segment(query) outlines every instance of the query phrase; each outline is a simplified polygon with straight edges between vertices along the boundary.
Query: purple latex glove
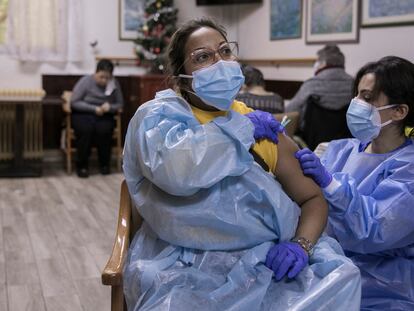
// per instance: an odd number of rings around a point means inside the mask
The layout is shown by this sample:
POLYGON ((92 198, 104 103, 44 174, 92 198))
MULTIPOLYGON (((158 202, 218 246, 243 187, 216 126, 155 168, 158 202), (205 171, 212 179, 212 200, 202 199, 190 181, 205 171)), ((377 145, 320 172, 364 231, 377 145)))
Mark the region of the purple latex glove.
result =
POLYGON ((266 139, 266 138, 272 141, 277 144, 278 142, 278 133, 285 133, 284 127, 270 113, 258 110, 256 110, 245 115, 245 116, 249 118, 253 124, 255 128, 254 135, 255 140, 266 139))
POLYGON ((274 272, 276 281, 280 281, 287 273, 288 278, 292 278, 296 277, 303 268, 307 265, 309 257, 307 253, 298 243, 294 242, 281 242, 281 243, 274 245, 269 251, 267 255, 265 265, 274 272))
POLYGON ((302 170, 304 174, 310 176, 320 187, 325 188, 330 184, 332 180, 332 176, 321 163, 319 158, 311 151, 307 148, 303 148, 305 149, 300 150, 295 153, 295 157, 299 160, 302 170))

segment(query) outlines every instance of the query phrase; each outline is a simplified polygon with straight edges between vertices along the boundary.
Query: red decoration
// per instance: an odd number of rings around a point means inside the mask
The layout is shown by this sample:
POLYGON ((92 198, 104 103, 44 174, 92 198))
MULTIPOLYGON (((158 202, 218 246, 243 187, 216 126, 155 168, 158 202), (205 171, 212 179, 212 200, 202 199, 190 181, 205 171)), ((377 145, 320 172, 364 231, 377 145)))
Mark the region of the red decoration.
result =
POLYGON ((177 10, 173 9, 172 1, 168 0, 152 0, 146 1, 140 0, 146 2, 144 14, 144 20, 142 25, 138 30, 139 35, 135 42, 139 49, 136 49, 137 60, 136 62, 137 66, 154 66, 157 64, 161 63, 161 67, 151 69, 155 72, 162 71, 164 58, 160 57, 165 51, 166 47, 170 41, 172 33, 174 33, 177 13, 177 10))

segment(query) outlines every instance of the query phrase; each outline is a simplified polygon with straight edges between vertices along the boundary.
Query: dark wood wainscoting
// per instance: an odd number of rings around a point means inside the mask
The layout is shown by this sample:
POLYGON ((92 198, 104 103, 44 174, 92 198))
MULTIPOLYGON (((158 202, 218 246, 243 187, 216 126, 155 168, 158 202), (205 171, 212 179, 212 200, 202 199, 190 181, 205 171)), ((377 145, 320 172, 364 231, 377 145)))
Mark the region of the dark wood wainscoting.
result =
MULTIPOLYGON (((58 149, 60 146, 60 139, 62 124, 64 117, 59 99, 64 91, 72 90, 76 83, 82 76, 80 75, 42 75, 42 86, 46 93, 46 103, 44 106, 44 149, 58 149)), ((162 75, 146 75, 144 76, 120 76, 116 78, 120 83, 124 99, 124 111, 122 115, 122 136, 124 140, 129 121, 132 117, 139 106, 149 100, 152 99, 157 91, 167 88, 168 83, 166 77, 162 75)))
POLYGON ((287 99, 291 99, 296 93, 299 89, 303 82, 301 81, 292 81, 272 80, 266 80, 265 82, 265 86, 266 90, 274 92, 280 95, 282 98, 287 99))
MULTIPOLYGON (((46 97, 43 107, 43 123, 43 135, 44 149, 59 149, 61 133, 64 116, 61 106, 62 101, 60 99, 63 91, 72 90, 77 81, 81 78, 81 75, 58 75, 46 74, 42 76, 42 86, 46 93, 46 97)), ((120 84, 123 93, 124 101, 124 111, 122 117, 122 136, 124 140, 129 121, 133 116, 135 112, 140 105, 153 98, 157 91, 167 88, 169 84, 166 76, 160 75, 146 75, 142 76, 118 76, 116 77, 120 84)), ((266 80, 266 89, 278 93, 284 98, 288 99, 292 97, 303 83, 299 81, 288 81, 266 80)))

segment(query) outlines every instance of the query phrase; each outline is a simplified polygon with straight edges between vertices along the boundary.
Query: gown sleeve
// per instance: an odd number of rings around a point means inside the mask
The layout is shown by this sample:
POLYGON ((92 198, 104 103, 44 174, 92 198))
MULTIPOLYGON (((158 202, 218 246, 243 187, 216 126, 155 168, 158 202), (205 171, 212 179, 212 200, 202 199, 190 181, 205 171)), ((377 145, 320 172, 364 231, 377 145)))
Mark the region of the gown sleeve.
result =
POLYGON ((368 195, 364 195, 359 191, 358 186, 354 179, 347 173, 338 172, 333 174, 334 179, 338 182, 338 186, 331 193, 324 191, 325 197, 330 205, 330 219, 331 227, 344 249, 360 253, 374 253, 397 248, 401 248, 414 243, 414 219, 413 215, 414 201, 414 167, 411 163, 403 162, 398 167, 385 170, 383 179, 379 180, 373 191, 368 195))
POLYGON ((156 99, 141 106, 129 125, 124 152, 124 171, 137 169, 142 175, 164 191, 173 195, 184 196, 192 195, 202 188, 208 188, 228 176, 239 176, 248 170, 254 161, 249 151, 250 146, 254 143, 253 132, 254 128, 249 119, 236 112, 230 111, 227 116, 215 118, 212 122, 202 125, 196 120, 190 109, 183 104, 178 97, 163 99, 156 99))

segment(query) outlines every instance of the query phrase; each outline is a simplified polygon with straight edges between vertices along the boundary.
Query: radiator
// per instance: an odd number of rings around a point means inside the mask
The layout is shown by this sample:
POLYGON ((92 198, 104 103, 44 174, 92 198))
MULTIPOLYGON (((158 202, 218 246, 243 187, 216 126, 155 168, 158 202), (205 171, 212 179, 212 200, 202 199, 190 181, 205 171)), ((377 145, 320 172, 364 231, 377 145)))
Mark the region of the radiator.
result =
POLYGON ((0 162, 4 168, 5 162, 12 162, 7 167, 11 170, 19 170, 31 161, 41 161, 43 154, 43 135, 42 130, 43 126, 42 117, 42 99, 44 95, 44 90, 20 90, 0 89, 0 162))
POLYGON ((13 159, 13 149, 15 120, 16 116, 15 111, 15 105, 4 102, 0 99, 0 161, 13 159))

